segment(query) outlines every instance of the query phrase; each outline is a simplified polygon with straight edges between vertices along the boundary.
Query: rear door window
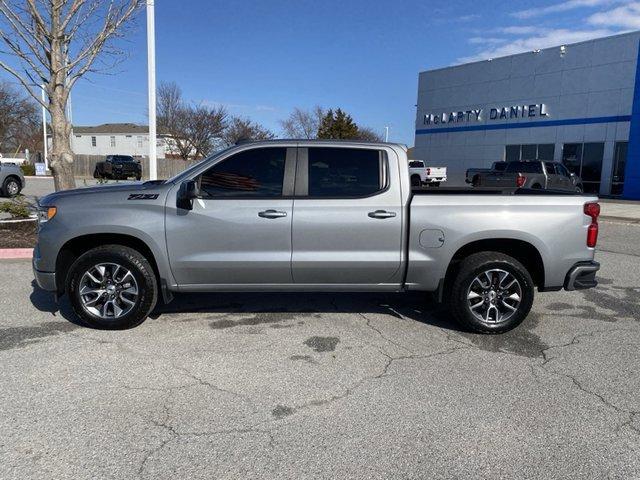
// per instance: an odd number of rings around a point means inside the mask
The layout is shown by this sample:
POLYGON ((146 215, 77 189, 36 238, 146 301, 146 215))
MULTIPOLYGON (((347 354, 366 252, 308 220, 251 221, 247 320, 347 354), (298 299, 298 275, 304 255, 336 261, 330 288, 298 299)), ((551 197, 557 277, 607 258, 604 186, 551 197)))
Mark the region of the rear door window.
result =
POLYGON ((384 189, 386 158, 381 150, 363 149, 311 147, 308 151, 308 197, 358 197, 371 195, 384 189))
POLYGON ((409 167, 412 168, 422 168, 424 167, 424 163, 420 161, 410 161, 409 163, 409 167))
POLYGON ((553 175, 557 174, 556 168, 554 163, 552 162, 545 162, 545 167, 548 175, 553 175))

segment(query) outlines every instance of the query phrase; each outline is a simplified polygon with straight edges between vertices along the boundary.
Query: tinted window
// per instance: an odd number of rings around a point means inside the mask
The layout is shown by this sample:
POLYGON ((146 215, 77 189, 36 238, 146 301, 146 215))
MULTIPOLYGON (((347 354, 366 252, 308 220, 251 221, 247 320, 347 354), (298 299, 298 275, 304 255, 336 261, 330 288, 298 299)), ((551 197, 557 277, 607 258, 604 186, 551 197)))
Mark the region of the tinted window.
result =
POLYGON ((285 166, 286 148, 264 148, 244 151, 224 160, 209 169, 201 177, 200 188, 203 196, 220 197, 238 196, 245 197, 276 197, 282 195, 283 182, 285 166))
POLYGON ((507 162, 495 162, 493 165, 493 170, 498 171, 496 172, 501 172, 505 171, 507 166, 507 162))
POLYGON ((531 173, 542 173, 542 168, 540 162, 512 162, 507 165, 506 172, 531 173))
POLYGON ((568 171, 564 165, 560 164, 555 164, 557 170, 559 174, 565 176, 565 177, 569 177, 570 176, 568 171))
POLYGON ((382 167, 381 152, 376 150, 340 148, 308 148, 308 174, 309 178, 308 191, 309 196, 320 197, 353 197, 370 195, 382 189, 382 167))
POLYGON ((424 163, 420 161, 410 161, 409 163, 409 167, 412 168, 422 168, 424 167, 424 163))
POLYGON ((124 162, 132 162, 134 161, 133 157, 129 156, 115 156, 113 157, 115 161, 124 162))
POLYGON ((553 175, 557 174, 555 164, 552 162, 545 162, 545 167, 548 175, 553 175))

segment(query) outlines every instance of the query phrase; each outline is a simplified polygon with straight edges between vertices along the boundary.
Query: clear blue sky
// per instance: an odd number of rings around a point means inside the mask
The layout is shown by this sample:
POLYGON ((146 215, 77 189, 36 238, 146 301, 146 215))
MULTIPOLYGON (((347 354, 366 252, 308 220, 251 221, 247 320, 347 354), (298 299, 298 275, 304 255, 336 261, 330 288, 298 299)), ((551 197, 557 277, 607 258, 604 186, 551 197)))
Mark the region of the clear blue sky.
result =
MULTIPOLYGON (((522 0, 463 1, 403 0, 389 1, 367 0, 172 1, 156 0, 157 62, 158 80, 176 81, 182 88, 187 99, 226 105, 232 114, 248 116, 279 134, 279 120, 285 118, 293 107, 340 107, 352 114, 356 121, 380 131, 388 124, 391 128, 391 139, 412 145, 418 72, 461 62, 540 48, 640 28, 640 2, 605 0, 526 1, 522 0)), ((145 18, 143 13, 124 46, 131 54, 114 75, 95 75, 77 85, 73 95, 74 123, 83 125, 125 121, 147 123, 145 18)))

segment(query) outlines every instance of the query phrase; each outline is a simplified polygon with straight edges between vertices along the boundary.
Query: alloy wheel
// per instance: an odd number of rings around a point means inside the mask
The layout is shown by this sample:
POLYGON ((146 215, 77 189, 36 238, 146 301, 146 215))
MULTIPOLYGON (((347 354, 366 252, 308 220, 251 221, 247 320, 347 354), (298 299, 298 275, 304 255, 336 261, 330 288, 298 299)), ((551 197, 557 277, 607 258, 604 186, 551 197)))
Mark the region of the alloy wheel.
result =
POLYGON ((482 322, 495 324, 505 322, 515 314, 522 300, 522 289, 520 284, 513 274, 501 269, 491 269, 483 272, 473 279, 469 287, 467 293, 468 306, 473 315, 482 322))
POLYGON ((138 285, 134 276, 128 269, 115 263, 100 263, 88 269, 83 275, 80 281, 78 290, 82 306, 88 313, 102 319, 114 319, 124 316, 132 310, 138 300, 139 294, 138 285))

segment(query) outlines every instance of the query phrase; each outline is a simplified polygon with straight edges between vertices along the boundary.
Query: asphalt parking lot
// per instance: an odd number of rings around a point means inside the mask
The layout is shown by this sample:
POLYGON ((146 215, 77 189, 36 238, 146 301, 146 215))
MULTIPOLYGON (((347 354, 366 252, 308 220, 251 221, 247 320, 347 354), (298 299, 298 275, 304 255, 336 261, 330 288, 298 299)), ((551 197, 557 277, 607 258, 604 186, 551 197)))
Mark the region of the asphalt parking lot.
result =
POLYGON ((603 221, 598 259, 602 264, 599 287, 595 290, 538 294, 532 314, 520 328, 502 336, 482 336, 459 331, 446 312, 418 295, 237 294, 183 295, 134 330, 113 332, 92 330, 76 325, 65 299, 57 306, 51 297, 33 286, 29 260, 0 260, 0 478, 266 478, 638 478, 640 472, 640 225, 603 221))

